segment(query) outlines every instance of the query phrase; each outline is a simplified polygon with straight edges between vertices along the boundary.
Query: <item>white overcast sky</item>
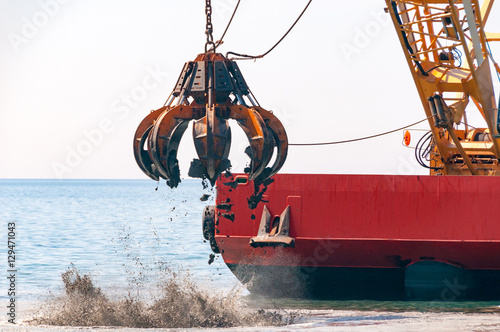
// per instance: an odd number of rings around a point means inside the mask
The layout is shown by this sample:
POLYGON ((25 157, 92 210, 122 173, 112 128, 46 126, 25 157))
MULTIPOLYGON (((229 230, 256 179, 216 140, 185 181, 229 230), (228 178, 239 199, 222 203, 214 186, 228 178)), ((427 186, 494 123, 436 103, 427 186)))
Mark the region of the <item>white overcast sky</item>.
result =
MULTIPOLYGON (((135 164, 131 147, 133 135, 138 124, 149 111, 161 107, 171 91, 184 63, 203 51, 205 40, 204 1, 200 0, 119 0, 0 0, 0 178, 95 178, 146 178, 135 164)), ((332 0, 314 0, 302 19, 286 39, 264 59, 238 62, 244 77, 262 106, 275 112, 285 125, 291 143, 334 141, 375 134, 421 120, 425 117, 394 28, 384 12, 385 0, 336 1, 332 0), (348 55, 341 49, 347 45, 358 51, 348 55)), ((413 159, 413 151, 401 146, 402 132, 367 141, 323 147, 290 147, 288 159, 281 172, 289 173, 342 173, 427 174, 413 159)), ((220 50, 259 55, 274 44, 288 28, 306 4, 307 0, 243 0, 220 50)), ((220 37, 237 0, 213 0, 214 39, 220 37)), ((247 144, 241 130, 233 123, 232 161, 236 171, 241 171, 245 163, 243 151, 247 144)), ((195 156, 191 133, 189 129, 184 135, 179 154, 182 174, 187 174, 189 163, 195 156)), ((490 20, 488 31, 500 31, 498 22, 495 30, 496 11, 490 20)), ((494 52, 500 55, 500 48, 492 44, 494 52)))

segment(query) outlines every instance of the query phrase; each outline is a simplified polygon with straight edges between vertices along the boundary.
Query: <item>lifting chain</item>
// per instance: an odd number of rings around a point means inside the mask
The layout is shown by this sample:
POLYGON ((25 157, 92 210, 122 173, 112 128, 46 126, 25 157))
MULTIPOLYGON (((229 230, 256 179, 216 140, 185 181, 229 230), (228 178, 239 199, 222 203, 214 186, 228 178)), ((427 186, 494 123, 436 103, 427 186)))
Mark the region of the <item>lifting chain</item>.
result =
POLYGON ((161 178, 167 180, 167 185, 174 189, 181 181, 177 153, 182 136, 192 122, 194 145, 198 158, 193 160, 188 173, 190 177, 208 179, 213 187, 220 175, 231 167, 229 156, 231 141, 230 119, 235 120, 247 136, 249 146, 247 151, 250 158, 250 164, 247 170, 249 180, 255 180, 256 189, 261 184, 271 183, 269 179, 281 169, 287 157, 288 143, 286 132, 281 122, 272 112, 262 108, 256 102, 240 71, 236 62, 225 58, 222 54, 215 53, 218 43, 214 43, 213 34, 211 0, 206 0, 206 37, 205 52, 185 64, 173 91, 164 106, 149 113, 138 126, 133 140, 134 156, 139 167, 148 177, 157 181, 161 178))
POLYGON ((207 37, 205 47, 205 52, 206 54, 209 50, 209 45, 212 45, 212 49, 211 47, 210 50, 215 50, 215 44, 213 40, 213 34, 212 36, 213 31, 213 27, 211 19, 212 9, 211 4, 211 0, 206 0, 206 6, 205 10, 206 16, 206 32, 205 32, 207 37))

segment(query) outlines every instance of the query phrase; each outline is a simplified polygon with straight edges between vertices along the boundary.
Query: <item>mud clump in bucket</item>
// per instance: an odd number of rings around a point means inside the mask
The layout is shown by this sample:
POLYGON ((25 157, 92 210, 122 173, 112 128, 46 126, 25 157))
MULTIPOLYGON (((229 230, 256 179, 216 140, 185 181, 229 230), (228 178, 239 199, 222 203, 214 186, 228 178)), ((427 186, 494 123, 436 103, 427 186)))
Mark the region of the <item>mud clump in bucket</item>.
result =
POLYGON ((164 270, 158 289, 151 293, 156 295, 150 301, 146 301, 128 296, 120 300, 112 300, 105 296, 102 290, 94 285, 89 275, 83 275, 75 268, 71 268, 62 274, 62 278, 65 288, 65 294, 44 304, 41 315, 28 322, 32 325, 83 326, 114 326, 144 328, 175 328, 257 326, 280 326, 293 323, 294 315, 278 310, 252 309, 242 303, 239 290, 234 290, 225 294, 217 294, 201 288, 186 275, 182 275, 168 270, 164 270))

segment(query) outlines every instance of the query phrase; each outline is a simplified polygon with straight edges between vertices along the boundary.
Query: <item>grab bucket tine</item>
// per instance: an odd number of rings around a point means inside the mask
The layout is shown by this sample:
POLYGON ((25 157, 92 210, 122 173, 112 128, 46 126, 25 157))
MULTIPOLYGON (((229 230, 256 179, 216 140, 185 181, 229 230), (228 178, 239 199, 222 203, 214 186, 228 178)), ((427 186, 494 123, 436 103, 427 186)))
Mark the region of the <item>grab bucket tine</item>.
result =
POLYGON ((257 111, 240 105, 227 107, 230 111, 229 117, 236 120, 245 133, 250 144, 251 152, 251 160, 250 179, 254 179, 260 175, 265 168, 272 156, 272 138, 269 134, 265 123, 263 119, 257 111))
POLYGON ((188 126, 190 120, 194 117, 193 112, 193 108, 184 106, 177 106, 162 113, 158 118, 149 136, 148 145, 152 159, 160 174, 168 180, 167 184, 171 187, 176 187, 180 181, 180 172, 177 157, 177 153, 181 138, 188 126))
POLYGON ((147 176, 156 181, 158 181, 161 176, 158 172, 150 156, 148 149, 144 149, 145 144, 149 134, 154 126, 150 126, 139 140, 139 145, 137 149, 136 149, 134 144, 134 154, 136 161, 140 168, 147 176))
POLYGON ((205 175, 213 185, 216 179, 225 169, 229 165, 226 161, 229 154, 231 139, 231 134, 227 119, 217 116, 221 109, 214 107, 210 107, 206 109, 206 115, 200 119, 195 121, 193 128, 193 134, 195 146, 198 156, 205 170, 205 175))
POLYGON ((283 125, 275 115, 271 112, 260 107, 256 106, 255 108, 263 118, 267 126, 268 131, 272 134, 276 147, 277 151, 277 155, 275 161, 272 166, 270 172, 266 177, 270 177, 276 174, 281 168, 285 162, 287 157, 288 147, 288 140, 287 135, 285 129, 283 125))
POLYGON ((156 181, 158 181, 161 174, 157 171, 155 167, 148 151, 144 149, 146 141, 155 121, 160 114, 166 109, 166 107, 159 108, 161 109, 151 111, 141 122, 137 128, 134 137, 133 146, 134 156, 137 163, 139 167, 147 176, 156 181))

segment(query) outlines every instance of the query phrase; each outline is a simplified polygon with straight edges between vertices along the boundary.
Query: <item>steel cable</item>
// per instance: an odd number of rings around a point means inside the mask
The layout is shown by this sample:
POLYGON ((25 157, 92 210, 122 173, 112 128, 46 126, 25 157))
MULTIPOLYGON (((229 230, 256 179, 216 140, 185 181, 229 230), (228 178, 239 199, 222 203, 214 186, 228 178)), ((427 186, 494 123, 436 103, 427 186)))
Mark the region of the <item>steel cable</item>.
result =
POLYGON ((238 0, 238 1, 234 9, 231 17, 220 39, 215 42, 215 47, 214 45, 213 51, 216 52, 216 48, 222 44, 223 44, 223 39, 225 36, 228 30, 228 29, 231 24, 237 10, 239 6, 241 0, 238 0))
POLYGON ((424 119, 406 126, 389 131, 377 134, 364 137, 346 140, 329 142, 311 143, 290 143, 289 146, 311 146, 330 145, 346 143, 359 141, 378 137, 396 132, 413 126, 421 123, 431 118, 433 116, 431 116, 424 119))
POLYGON ((249 55, 232 52, 228 52, 226 53, 226 57, 231 54, 241 58, 238 59, 241 60, 246 60, 253 59, 262 58, 268 54, 278 46, 285 37, 286 37, 303 15, 313 0, 309 0, 309 1, 301 13, 292 25, 284 35, 279 39, 277 43, 276 43, 266 52, 260 55, 256 56, 249 55))

